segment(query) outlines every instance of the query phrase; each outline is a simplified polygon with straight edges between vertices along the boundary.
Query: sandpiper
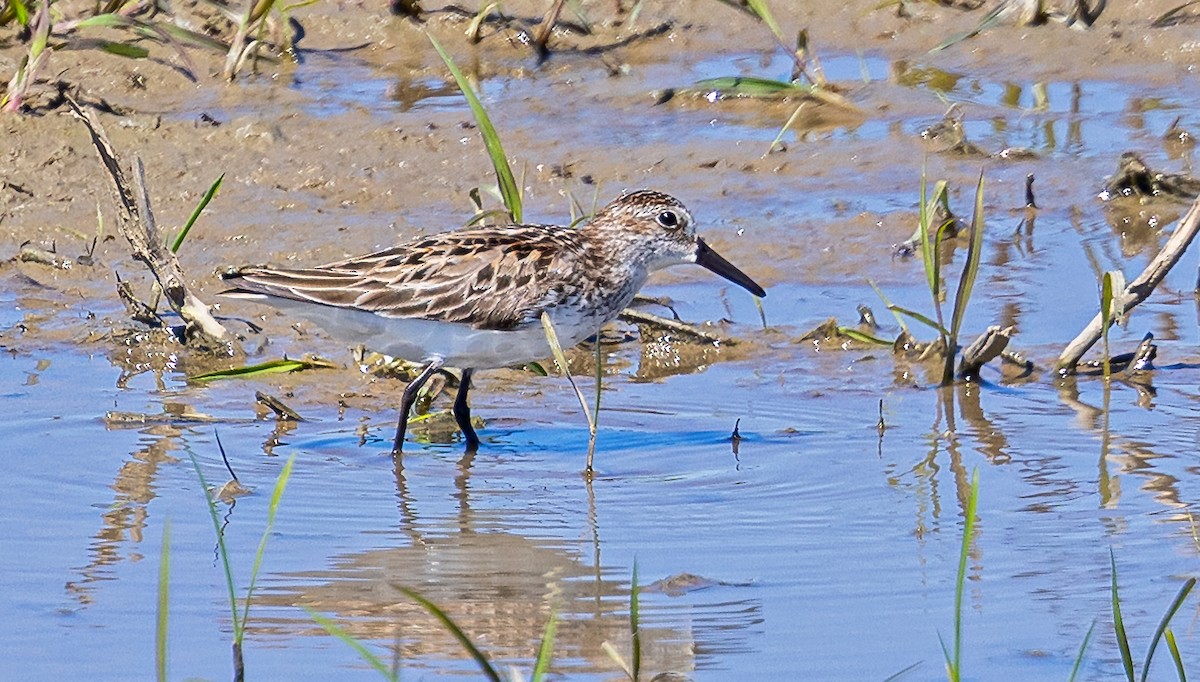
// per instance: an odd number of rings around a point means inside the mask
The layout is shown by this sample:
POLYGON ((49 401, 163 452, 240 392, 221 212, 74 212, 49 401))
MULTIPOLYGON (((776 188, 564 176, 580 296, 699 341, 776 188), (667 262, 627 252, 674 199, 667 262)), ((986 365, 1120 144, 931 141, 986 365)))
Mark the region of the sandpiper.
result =
POLYGON ((463 369, 452 412, 470 451, 476 450, 480 441, 471 424, 467 396, 474 369, 517 365, 548 357, 551 353, 540 319, 547 312, 565 349, 591 336, 628 306, 651 272, 672 265, 695 262, 762 298, 765 290, 697 237, 691 214, 679 200, 655 191, 642 190, 625 194, 596 213, 588 223, 579 228, 550 225, 500 225, 475 227, 426 236, 379 252, 311 268, 289 269, 249 265, 222 274, 235 287, 222 294, 263 302, 316 323, 331 334, 394 357, 425 361, 421 373, 405 388, 392 452, 402 451, 409 413, 422 385, 443 366, 463 369))

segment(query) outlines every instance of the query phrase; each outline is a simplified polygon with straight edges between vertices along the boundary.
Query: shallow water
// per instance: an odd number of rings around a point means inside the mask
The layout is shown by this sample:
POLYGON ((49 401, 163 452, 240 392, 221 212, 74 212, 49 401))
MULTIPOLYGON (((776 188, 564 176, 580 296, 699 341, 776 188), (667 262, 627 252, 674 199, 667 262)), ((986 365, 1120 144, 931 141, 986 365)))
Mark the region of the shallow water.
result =
MULTIPOLYGON (((861 103, 895 102, 861 122, 789 138, 789 151, 753 163, 793 165, 775 174, 696 171, 709 158, 752 159, 767 148, 790 109, 667 103, 634 122, 621 117, 622 97, 712 76, 760 70, 786 77, 784 63, 735 54, 708 61, 651 65, 589 97, 523 108, 546 83, 535 78, 483 84, 494 117, 518 138, 620 140, 623 150, 675 151, 685 162, 652 180, 682 188, 727 257, 769 285, 765 331, 748 296, 682 267, 655 279, 645 293, 671 296, 686 319, 730 318, 745 344, 674 372, 670 343, 653 359, 631 343, 610 351, 594 484, 580 477, 588 432, 568 386, 558 377, 482 373, 473 394, 475 413, 487 421, 479 454, 464 461, 458 444, 411 444, 399 469, 387 454, 400 385, 355 383, 353 368, 330 382, 386 396, 378 410, 340 409, 300 377, 189 386, 179 371, 127 375, 119 353, 97 344, 23 341, 19 314, 0 312, 0 437, 7 451, 0 651, 32 680, 75 675, 76 656, 40 655, 48 645, 83 652, 95 680, 152 676, 157 574, 166 522, 171 526, 171 676, 219 679, 227 674, 231 625, 222 572, 192 455, 212 483, 226 480, 215 433, 250 494, 220 508, 238 587, 245 589, 273 484, 287 456, 297 461, 268 545, 246 635, 250 679, 371 678, 377 675, 312 621, 302 606, 324 613, 413 680, 476 671, 455 641, 394 586, 415 588, 445 609, 497 662, 528 668, 550 613, 561 618, 553 669, 573 679, 619 679, 603 641, 628 654, 628 598, 634 565, 642 588, 643 670, 712 679, 883 679, 917 663, 905 680, 942 677, 940 637, 953 638, 954 581, 969 477, 978 470, 981 492, 964 602, 963 658, 970 679, 1065 679, 1092 621, 1097 625, 1079 679, 1112 679, 1121 673, 1110 617, 1109 552, 1119 568, 1123 614, 1139 660, 1160 617, 1200 553, 1188 513, 1200 488, 1195 459, 1200 430, 1200 343, 1191 256, 1112 339, 1127 350, 1148 330, 1161 341, 1152 390, 1080 378, 1076 393, 1046 376, 1008 385, 990 368, 981 383, 938 392, 922 368, 906 368, 883 350, 841 352, 793 339, 828 316, 852 323, 858 302, 884 310, 863 278, 872 277, 899 305, 929 311, 919 261, 892 257, 892 247, 911 232, 921 155, 917 135, 945 109, 935 94, 968 104, 968 135, 986 149, 1028 145, 1041 157, 1024 163, 929 156, 930 173, 964 189, 986 167, 989 222, 980 279, 965 328, 1017 323, 1014 345, 1045 367, 1097 308, 1094 267, 1138 273, 1164 238, 1149 228, 1113 230, 1095 196, 1121 150, 1137 149, 1156 167, 1179 168, 1162 153, 1160 135, 1174 116, 1194 109, 1200 93, 1189 83, 1166 89, 1117 81, 1046 84, 1047 106, 1035 106, 1032 84, 962 73, 951 87, 904 83, 881 58, 836 54, 825 61, 831 76, 852 81, 864 67, 870 79, 850 96, 861 103), (254 418, 253 391, 279 393, 311 421, 285 427, 254 418), (1041 210, 1033 233, 1017 232, 1024 176, 1035 172, 1041 210), (704 580, 690 590, 657 590, 650 584, 686 573, 704 580), (109 412, 169 415, 152 423, 117 425, 109 412), (740 419, 736 451, 729 436, 740 419)), ((360 105, 380 117, 409 111, 382 77, 330 92, 330 57, 301 65, 294 90, 324 116, 360 105)), ((1199 666, 1194 597, 1175 620, 1188 668, 1199 666)), ((280 338, 271 353, 337 349, 331 341, 280 338)), ((1 309, 27 307, 37 288, 16 280, 1 309)), ((66 301, 54 324, 68 328, 83 317, 82 304, 66 301)), ((971 192, 959 188, 952 204, 966 215, 971 192)), ((438 107, 466 115, 431 84, 438 107)), ((1154 671, 1169 677, 1170 664, 1161 650, 1154 671)))

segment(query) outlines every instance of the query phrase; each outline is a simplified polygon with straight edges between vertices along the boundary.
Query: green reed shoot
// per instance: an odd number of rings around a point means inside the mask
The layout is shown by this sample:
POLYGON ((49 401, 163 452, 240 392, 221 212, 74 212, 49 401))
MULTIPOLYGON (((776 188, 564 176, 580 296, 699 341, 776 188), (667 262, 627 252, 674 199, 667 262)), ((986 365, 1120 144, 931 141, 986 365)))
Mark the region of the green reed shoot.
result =
POLYGON ((1075 660, 1068 682, 1074 682, 1081 666, 1084 655, 1088 646, 1095 627, 1095 620, 1093 620, 1085 636, 1075 660))
POLYGON ((1179 680, 1182 682, 1186 682, 1186 675, 1182 661, 1181 655, 1179 651, 1173 631, 1168 628, 1164 633, 1164 637, 1166 640, 1174 662, 1179 680))
POLYGON ((966 508, 962 540, 956 582, 954 625, 954 647, 953 658, 946 648, 944 641, 941 642, 945 658, 948 677, 951 682, 960 682, 962 678, 961 657, 962 633, 962 600, 966 576, 966 569, 973 532, 978 498, 979 482, 978 471, 974 470, 966 508))
POLYGON ((1176 644, 1173 632, 1168 625, 1190 592, 1196 585, 1197 579, 1193 577, 1186 581, 1179 591, 1161 620, 1152 638, 1142 669, 1141 682, 1146 681, 1153 656, 1160 639, 1165 637, 1168 643, 1168 647, 1172 654, 1176 668, 1181 680, 1185 680, 1183 664, 1176 644))
POLYGON ((785 42, 782 31, 778 23, 773 16, 765 0, 747 0, 746 3, 751 12, 755 14, 768 27, 781 44, 785 42))
POLYGON ((219 189, 226 174, 222 173, 217 179, 209 188, 203 196, 193 211, 188 220, 173 241, 170 246, 172 252, 177 253, 201 213, 207 206, 213 198, 219 189))
POLYGON ((158 579, 157 598, 155 651, 156 659, 156 678, 158 682, 167 682, 167 647, 169 603, 169 586, 171 543, 171 525, 169 516, 164 522, 158 579))
POLYGON ((557 630, 557 614, 552 611, 550 617, 547 622, 539 648, 532 675, 531 682, 543 682, 549 668, 553 652, 553 646, 557 630))
POLYGON ((802 101, 797 107, 779 131, 774 139, 760 158, 765 158, 778 148, 781 142, 783 137, 790 128, 795 124, 807 102, 802 101))
POLYGON ((463 94, 475 118, 496 175, 501 196, 511 218, 514 223, 521 223, 523 213, 521 193, 505 154, 499 137, 481 102, 468 81, 445 50, 432 34, 427 33, 428 38, 451 73, 458 87, 463 94))
POLYGON ((355 650, 361 658, 390 682, 398 682, 399 678, 398 672, 388 666, 377 656, 364 646, 361 642, 332 620, 322 615, 305 605, 302 606, 309 616, 329 634, 345 643, 355 650))
POLYGON ((1110 359, 1109 328, 1122 314, 1120 307, 1120 297, 1125 288, 1125 280, 1122 272, 1114 270, 1105 272, 1102 277, 1101 288, 1101 307, 1103 354, 1103 375, 1106 380, 1110 377, 1111 370, 1110 359))
POLYGON ((635 558, 632 573, 630 599, 630 624, 632 643, 632 676, 633 682, 638 682, 640 674, 642 653, 641 649, 639 603, 639 589, 637 563, 635 558))
POLYGON ((1134 682, 1135 678, 1133 660, 1121 613, 1118 586, 1117 572, 1114 554, 1110 547, 1111 581, 1111 601, 1115 633, 1127 679, 1130 682, 1134 682))
POLYGON ((251 572, 251 576, 242 611, 239 616, 236 591, 229 555, 217 510, 217 504, 194 454, 188 452, 205 496, 216 536, 225 575, 234 633, 233 651, 235 670, 235 679, 239 680, 244 677, 242 650, 246 624, 257 578, 264 554, 267 541, 272 529, 278 506, 291 474, 295 459, 295 454, 287 460, 276 481, 268 506, 267 523, 257 549, 251 572))
POLYGON ((942 384, 947 385, 953 381, 954 373, 954 362, 961 326, 979 270, 982 249, 983 223, 983 201, 984 175, 981 169, 975 193, 975 202, 969 230, 968 248, 962 273, 959 280, 955 296, 943 375, 942 384))
MULTIPOLYGON (((599 373, 597 377, 597 392, 596 399, 597 413, 593 415, 582 392, 571 376, 564 352, 558 339, 554 326, 547 313, 543 312, 541 316, 541 320, 546 337, 555 359, 562 373, 567 379, 574 390, 588 422, 590 435, 585 474, 590 477, 593 472, 593 463, 597 430, 598 412, 600 397, 599 373)), ((597 340, 598 347, 597 357, 599 360, 599 341, 597 340)))
POLYGON ((949 227, 949 219, 936 226, 932 225, 936 212, 936 204, 947 196, 947 181, 939 181, 935 183, 932 200, 928 199, 927 188, 927 174, 923 167, 920 180, 919 201, 920 210, 919 219, 920 243, 927 284, 934 302, 938 325, 944 333, 944 327, 940 303, 942 303, 940 261, 937 256, 937 247, 941 242, 943 231, 949 227))
POLYGON ((1115 633, 1123 665, 1128 682, 1134 682, 1138 679, 1142 682, 1146 682, 1154 653, 1160 640, 1166 638, 1180 680, 1186 680, 1183 664, 1176 644, 1174 635, 1168 625, 1196 584, 1196 578, 1190 578, 1184 582, 1176 596, 1169 605, 1152 638, 1139 678, 1135 678, 1135 668, 1129 643, 1121 612, 1115 556, 1110 547, 1111 583, 1111 598, 1115 633))
POLYGON ((932 198, 928 197, 926 172, 922 170, 920 188, 919 236, 924 269, 935 312, 935 319, 893 304, 887 304, 888 309, 921 322, 936 330, 945 349, 944 365, 940 385, 950 385, 954 379, 954 362, 957 354, 959 333, 979 270, 982 249, 984 176, 981 170, 975 194, 974 210, 969 229, 969 245, 961 276, 958 281, 949 328, 946 327, 942 307, 944 297, 942 273, 937 250, 953 224, 953 218, 946 218, 939 224, 934 224, 938 206, 946 202, 946 181, 935 182, 932 198))
POLYGON ((868 279, 867 282, 883 302, 886 308, 892 313, 894 318, 904 334, 909 332, 903 316, 891 302, 885 294, 872 279, 868 279))
POLYGON ((476 662, 485 676, 492 682, 502 682, 501 678, 489 660, 456 623, 439 607, 431 601, 413 590, 403 586, 393 584, 394 587, 419 604, 438 620, 455 638, 471 656, 476 662))
POLYGON ((639 594, 637 564, 635 559, 631 581, 630 604, 630 620, 632 663, 626 662, 621 655, 612 644, 606 641, 601 646, 602 650, 615 662, 632 682, 637 682, 640 676, 641 660, 641 649, 639 603, 639 594))
POLYGON ((918 661, 885 678, 882 682, 896 682, 904 677, 908 673, 919 667, 923 662, 918 661))
POLYGON ((188 382, 206 382, 216 380, 238 378, 255 378, 273 374, 286 373, 315 369, 331 369, 340 368, 340 365, 314 357, 295 360, 287 359, 271 360, 259 363, 194 375, 187 377, 188 382))

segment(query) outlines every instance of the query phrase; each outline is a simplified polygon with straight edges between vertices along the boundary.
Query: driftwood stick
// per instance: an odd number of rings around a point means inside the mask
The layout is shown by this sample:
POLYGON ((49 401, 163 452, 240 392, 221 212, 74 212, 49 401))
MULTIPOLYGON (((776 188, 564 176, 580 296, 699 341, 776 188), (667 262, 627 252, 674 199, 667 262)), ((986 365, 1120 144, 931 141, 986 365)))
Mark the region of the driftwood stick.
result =
MULTIPOLYGON (((1200 197, 1191 206, 1163 248, 1147 266, 1141 274, 1126 286, 1119 300, 1118 308, 1127 312, 1145 300, 1178 262, 1186 251, 1200 230, 1200 197)), ((1098 312, 1091 322, 1064 349, 1057 360, 1056 369, 1062 375, 1073 374, 1076 365, 1087 351, 1101 338, 1103 330, 1103 320, 1098 312)))
POLYGON ((117 154, 101 125, 72 99, 68 97, 68 102, 74 115, 87 127, 102 162, 113 182, 119 216, 118 225, 121 232, 130 243, 134 257, 147 265, 172 308, 185 321, 184 336, 190 345, 215 352, 236 353, 241 351, 234 337, 210 314, 209 307, 188 291, 182 269, 174 253, 166 245, 158 230, 151 210, 142 160, 135 157, 133 167, 135 183, 132 189, 126 180, 117 154))
POLYGON ((985 332, 962 351, 961 360, 957 373, 959 377, 977 378, 983 365, 999 356, 1007 347, 1014 329, 1011 325, 1005 329, 994 325, 988 327, 985 332))

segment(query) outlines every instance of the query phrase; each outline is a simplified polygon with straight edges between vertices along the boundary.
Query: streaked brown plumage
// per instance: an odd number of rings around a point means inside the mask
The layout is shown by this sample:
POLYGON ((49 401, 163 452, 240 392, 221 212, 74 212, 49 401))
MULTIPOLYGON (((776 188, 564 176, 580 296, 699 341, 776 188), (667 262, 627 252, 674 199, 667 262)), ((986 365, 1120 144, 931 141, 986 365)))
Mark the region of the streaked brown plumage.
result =
POLYGON ((762 297, 766 291, 708 247, 695 233, 690 213, 678 200, 658 192, 640 191, 624 195, 600 211, 580 229, 549 225, 485 226, 426 236, 376 253, 311 268, 291 269, 249 265, 223 275, 236 286, 225 294, 265 302, 313 320, 335 333, 387 354, 430 363, 424 372, 406 388, 394 449, 401 450, 408 410, 421 383, 444 364, 466 370, 454 411, 470 448, 478 446, 465 402, 472 369, 514 365, 545 357, 550 353, 539 322, 543 311, 552 318, 563 346, 568 348, 594 333, 627 306, 653 270, 679 263, 696 262, 762 297))

